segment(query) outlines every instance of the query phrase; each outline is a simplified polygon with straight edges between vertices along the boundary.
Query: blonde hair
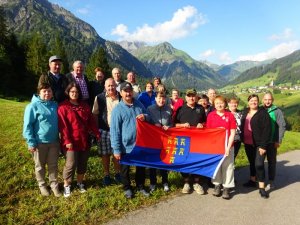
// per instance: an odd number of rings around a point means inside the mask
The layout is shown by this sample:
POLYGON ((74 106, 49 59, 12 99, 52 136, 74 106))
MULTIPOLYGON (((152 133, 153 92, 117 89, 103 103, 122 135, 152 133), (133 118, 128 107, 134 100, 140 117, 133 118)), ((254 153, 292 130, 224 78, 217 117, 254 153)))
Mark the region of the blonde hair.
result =
POLYGON ((214 99, 214 103, 213 103, 215 106, 215 101, 218 100, 222 101, 226 104, 224 105, 227 106, 227 102, 226 98, 220 95, 216 96, 216 98, 214 99))
POLYGON ((160 83, 157 87, 157 92, 166 92, 166 88, 165 85, 161 84, 160 83))
POLYGON ((159 91, 161 92, 157 92, 156 97, 162 97, 166 98, 166 94, 167 93, 163 92, 159 91))

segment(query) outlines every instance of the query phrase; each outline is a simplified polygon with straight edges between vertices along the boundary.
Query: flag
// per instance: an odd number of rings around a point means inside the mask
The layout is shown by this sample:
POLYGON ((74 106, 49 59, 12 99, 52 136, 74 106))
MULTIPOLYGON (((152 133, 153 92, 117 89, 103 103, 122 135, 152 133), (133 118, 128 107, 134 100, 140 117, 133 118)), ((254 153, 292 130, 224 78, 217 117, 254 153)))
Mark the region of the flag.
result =
POLYGON ((136 142, 135 146, 131 152, 121 157, 121 163, 123 164, 169 170, 193 174, 198 174, 213 178, 222 162, 224 157, 226 142, 226 130, 222 128, 209 129, 207 128, 200 129, 194 128, 170 128, 166 131, 161 128, 148 123, 137 120, 137 129, 136 142))

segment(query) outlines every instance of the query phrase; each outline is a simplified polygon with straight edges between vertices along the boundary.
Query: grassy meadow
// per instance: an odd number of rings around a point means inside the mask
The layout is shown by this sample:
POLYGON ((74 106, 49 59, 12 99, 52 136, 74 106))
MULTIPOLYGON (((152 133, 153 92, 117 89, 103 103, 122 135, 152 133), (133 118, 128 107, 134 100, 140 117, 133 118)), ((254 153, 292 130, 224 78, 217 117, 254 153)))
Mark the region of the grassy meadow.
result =
MULTIPOLYGON (((114 185, 107 187, 102 186, 103 170, 95 149, 92 149, 86 179, 88 191, 82 195, 75 189, 70 197, 66 199, 63 197, 57 198, 52 195, 48 197, 42 197, 39 192, 35 178, 33 160, 22 137, 23 113, 27 103, 23 103, 0 99, 0 171, 1 175, 0 184, 0 200, 1 204, 0 211, 0 224, 100 224, 108 221, 114 218, 118 218, 130 211, 145 207, 175 196, 179 194, 181 189, 181 176, 175 172, 170 172, 169 177, 172 192, 164 193, 161 188, 155 191, 153 195, 148 198, 138 195, 133 200, 127 200, 123 197, 123 193, 120 185, 114 185)), ((286 132, 285 139, 279 151, 281 153, 300 148, 300 133, 294 132, 286 132)), ((247 160, 244 151, 241 149, 237 162, 238 167, 247 165, 247 160)), ((62 170, 64 162, 63 156, 59 161, 59 181, 62 186, 62 170)))
POLYGON ((244 88, 263 86, 268 85, 272 82, 271 81, 276 79, 278 74, 270 72, 260 77, 250 80, 248 80, 244 82, 242 82, 236 85, 228 85, 222 88, 221 90, 226 90, 229 92, 233 92, 237 93, 241 91, 241 89, 246 89, 244 88))

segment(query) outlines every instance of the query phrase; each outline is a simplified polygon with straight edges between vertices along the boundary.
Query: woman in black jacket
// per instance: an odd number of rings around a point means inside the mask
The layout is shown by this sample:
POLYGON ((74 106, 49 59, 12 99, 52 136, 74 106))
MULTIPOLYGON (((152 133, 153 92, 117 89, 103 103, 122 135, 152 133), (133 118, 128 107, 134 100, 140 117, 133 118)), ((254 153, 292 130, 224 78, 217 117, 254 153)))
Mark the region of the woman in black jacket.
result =
POLYGON ((270 118, 268 112, 262 107, 258 107, 259 101, 259 96, 253 94, 248 97, 248 107, 243 113, 241 121, 241 137, 244 144, 248 160, 250 164, 250 180, 243 186, 252 187, 256 187, 256 177, 259 185, 259 192, 262 198, 268 198, 269 196, 265 189, 265 176, 264 161, 266 156, 266 152, 267 146, 270 141, 271 133, 271 127, 270 118))

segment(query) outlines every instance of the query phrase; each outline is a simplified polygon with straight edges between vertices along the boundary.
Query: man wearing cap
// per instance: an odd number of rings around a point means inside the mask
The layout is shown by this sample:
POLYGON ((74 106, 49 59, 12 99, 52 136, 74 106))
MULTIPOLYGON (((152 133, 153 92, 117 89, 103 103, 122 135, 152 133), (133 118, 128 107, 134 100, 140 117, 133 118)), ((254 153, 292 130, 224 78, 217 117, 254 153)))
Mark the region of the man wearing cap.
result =
MULTIPOLYGON (((203 128, 203 126, 206 121, 206 116, 204 108, 196 102, 196 97, 197 93, 195 89, 188 89, 186 92, 186 104, 179 108, 176 114, 175 119, 175 127, 186 128, 194 127, 199 128, 203 128)), ((204 193, 203 187, 201 186, 199 182, 200 180, 200 176, 198 175, 189 174, 185 173, 181 173, 184 179, 184 186, 181 192, 187 194, 191 192, 190 184, 190 178, 194 179, 193 180, 193 188, 196 193, 203 195, 204 193)))
MULTIPOLYGON (((114 156, 118 161, 126 154, 130 153, 135 145, 136 137, 136 119, 143 121, 148 117, 146 110, 142 104, 137 100, 133 98, 133 89, 131 84, 127 82, 120 83, 120 92, 122 99, 118 105, 114 108, 112 112, 110 128, 111 140, 111 145, 113 149, 114 156)), ((129 174, 130 170, 130 166, 121 164, 121 178, 123 185, 124 193, 126 198, 133 198, 132 189, 129 174)), ((145 167, 136 167, 135 180, 138 192, 147 197, 149 196, 149 193, 145 191, 144 187, 145 181, 145 167)))
POLYGON ((65 76, 66 75, 60 74, 62 62, 62 60, 59 56, 55 55, 49 58, 49 70, 47 74, 42 74, 39 80, 39 84, 44 83, 48 83, 50 86, 53 92, 53 96, 55 101, 59 103, 66 99, 65 92, 65 90, 69 82, 65 76))
POLYGON ((90 83, 86 75, 84 75, 84 64, 82 61, 78 60, 76 60, 73 64, 73 71, 65 76, 68 78, 69 83, 74 82, 79 86, 82 94, 82 100, 83 100, 91 106, 92 106, 94 99, 90 99, 90 83))
MULTIPOLYGON (((117 105, 121 101, 121 97, 116 90, 116 86, 115 82, 112 78, 108 78, 105 82, 105 91, 97 95, 94 101, 92 112, 94 116, 97 126, 101 133, 101 141, 98 145, 98 153, 102 159, 102 163, 104 170, 104 178, 103 182, 106 186, 111 184, 110 171, 110 159, 113 152, 112 151, 110 137, 110 129, 111 115, 112 111, 117 105)), ((115 172, 115 180, 117 183, 121 183, 120 170, 120 165, 118 161, 114 158, 113 159, 114 166, 115 172)))

